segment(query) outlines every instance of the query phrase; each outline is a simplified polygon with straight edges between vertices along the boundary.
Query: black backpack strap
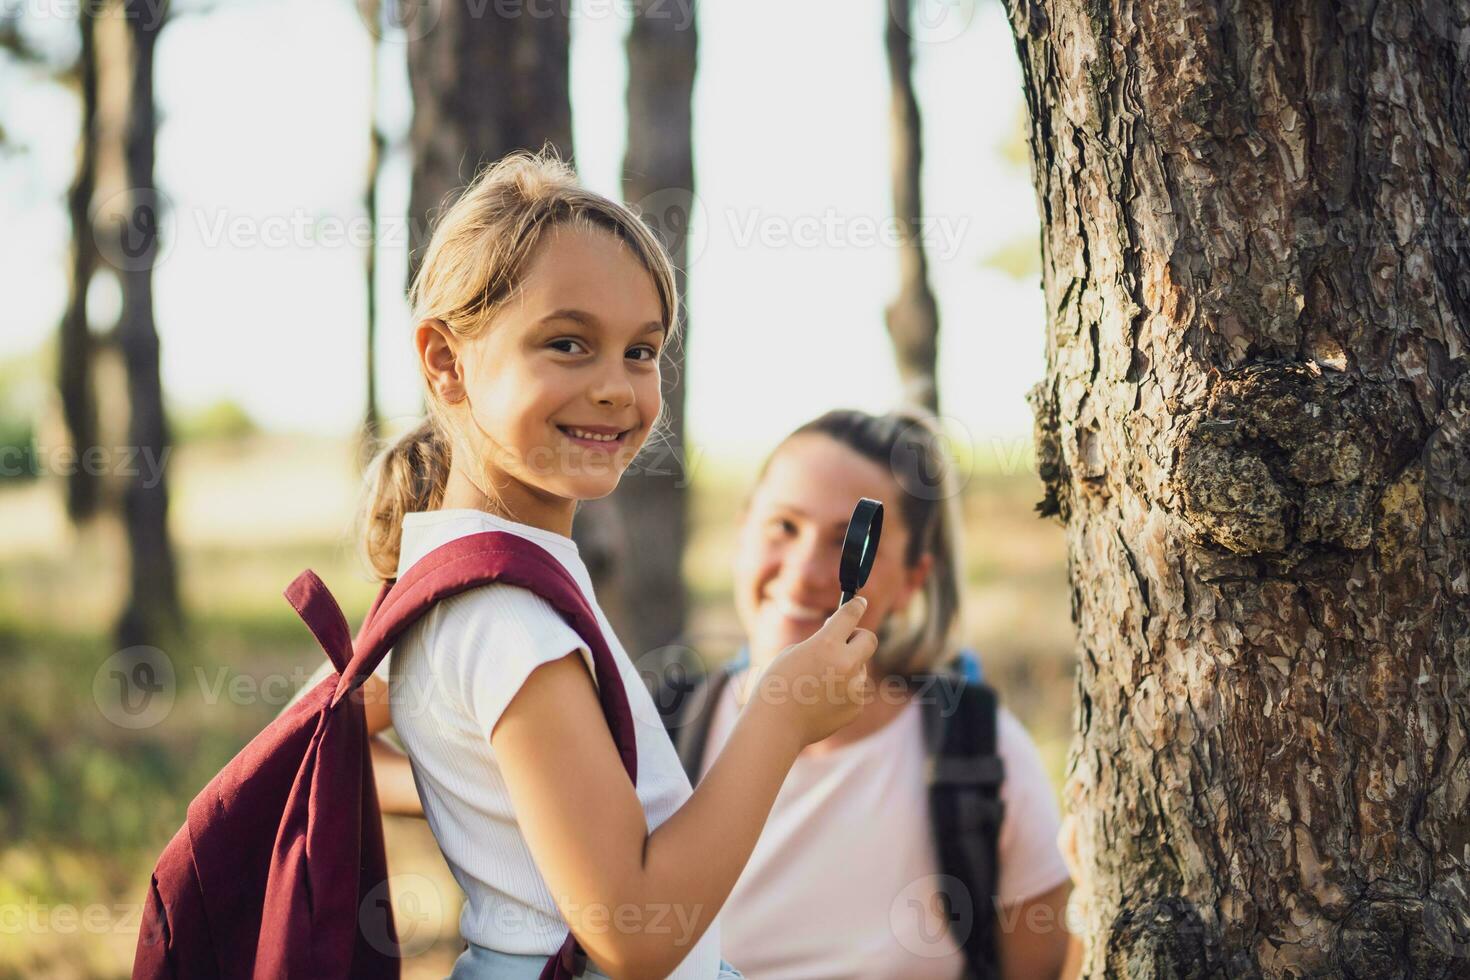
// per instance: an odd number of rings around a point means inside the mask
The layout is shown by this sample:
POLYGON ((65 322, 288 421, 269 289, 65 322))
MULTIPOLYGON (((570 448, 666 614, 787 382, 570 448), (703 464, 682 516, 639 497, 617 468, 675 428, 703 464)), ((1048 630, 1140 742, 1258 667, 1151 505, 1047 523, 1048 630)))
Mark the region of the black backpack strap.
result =
POLYGON ((930 676, 930 689, 917 691, 923 699, 924 729, 929 756, 928 781, 932 824, 941 873, 957 880, 960 888, 945 891, 948 917, 968 960, 967 976, 982 980, 999 976, 995 929, 998 916, 994 899, 998 875, 997 843, 1004 809, 999 793, 1005 770, 997 751, 998 700, 994 690, 955 671, 930 676))
POLYGON ((698 783, 714 711, 730 680, 739 669, 734 663, 728 663, 710 673, 700 674, 687 671, 682 664, 675 664, 661 672, 653 697, 662 720, 692 786, 698 783))

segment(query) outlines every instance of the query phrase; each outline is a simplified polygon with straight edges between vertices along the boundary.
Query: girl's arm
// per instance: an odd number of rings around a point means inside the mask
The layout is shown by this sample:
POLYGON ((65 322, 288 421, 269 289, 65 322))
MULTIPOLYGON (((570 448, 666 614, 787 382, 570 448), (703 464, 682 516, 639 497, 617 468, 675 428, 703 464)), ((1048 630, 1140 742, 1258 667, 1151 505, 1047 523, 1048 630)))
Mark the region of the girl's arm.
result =
MULTIPOLYGON (((423 818, 424 814, 413 779, 411 766, 405 753, 381 733, 392 727, 388 684, 375 675, 370 675, 363 684, 364 706, 376 789, 382 813, 423 818)), ((281 710, 286 710, 333 671, 330 661, 322 663, 281 710)))
POLYGON ((391 713, 388 695, 388 685, 377 676, 371 674, 363 684, 364 706, 375 782, 381 813, 422 818, 424 814, 413 778, 411 765, 406 754, 381 734, 391 727, 391 713))
POLYGON ((369 675, 361 686, 368 736, 375 736, 389 728, 392 724, 388 685, 375 675, 369 675))
POLYGON ((406 754, 382 736, 370 738, 370 748, 376 789, 381 813, 386 814, 422 818, 424 814, 414 781, 410 762, 406 754))
POLYGON ((592 960, 613 978, 667 976, 684 959, 715 918, 749 858, 787 772, 802 748, 847 724, 873 695, 865 666, 877 644, 872 632, 854 629, 866 603, 856 600, 843 606, 810 640, 784 651, 760 678, 760 688, 742 711, 723 750, 684 806, 652 832, 602 717, 593 681, 579 651, 540 666, 529 675, 490 733, 523 834, 563 916, 592 960), (802 678, 819 683, 804 689, 826 695, 802 697, 802 678))

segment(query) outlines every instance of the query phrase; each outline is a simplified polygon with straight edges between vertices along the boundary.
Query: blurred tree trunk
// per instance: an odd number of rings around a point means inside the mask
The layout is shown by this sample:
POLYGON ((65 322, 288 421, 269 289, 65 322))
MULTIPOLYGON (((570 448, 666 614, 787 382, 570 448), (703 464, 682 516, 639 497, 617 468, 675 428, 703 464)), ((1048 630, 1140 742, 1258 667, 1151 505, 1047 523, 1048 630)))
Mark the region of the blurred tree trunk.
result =
POLYGON ((378 184, 385 147, 385 137, 378 123, 379 63, 381 53, 382 9, 380 0, 360 0, 360 11, 365 24, 369 25, 370 51, 369 100, 370 146, 364 194, 364 204, 368 223, 369 239, 364 258, 366 314, 366 400, 363 423, 359 437, 358 466, 365 468, 377 450, 381 425, 376 378, 376 345, 378 318, 376 283, 379 236, 378 221, 378 184))
POLYGON ((889 0, 885 5, 886 19, 885 42, 890 80, 891 186, 895 219, 903 234, 899 252, 899 293, 886 309, 886 323, 895 351, 901 380, 905 388, 905 400, 938 413, 938 396, 936 370, 939 324, 938 308, 927 278, 927 261, 922 238, 922 134, 921 119, 912 79, 912 0, 889 0))
POLYGON ((1030 112, 1033 172, 1043 226, 1043 283, 1047 308, 1047 378, 1034 392, 1046 511, 1065 521, 1081 667, 1069 790, 1080 813, 1080 855, 1092 873, 1089 976, 1450 978, 1470 975, 1470 316, 1470 0, 1341 0, 1337 4, 1285 5, 1259 0, 1009 0, 1030 112))
POLYGON ((410 252, 408 276, 411 283, 434 220, 482 167, 517 149, 539 150, 548 141, 569 161, 573 152, 569 85, 569 23, 565 4, 538 4, 533 15, 530 7, 447 3, 413 5, 413 18, 405 26, 408 37, 408 67, 415 109, 410 137, 414 157, 410 201, 410 252))
POLYGON ((127 0, 124 7, 131 50, 127 124, 124 139, 124 158, 131 201, 128 225, 122 232, 122 312, 117 331, 117 343, 126 367, 130 413, 128 450, 141 456, 151 453, 158 466, 130 465, 123 497, 123 515, 130 560, 129 595, 115 632, 120 647, 162 643, 182 630, 182 619, 167 521, 168 495, 164 463, 168 457, 170 438, 164 407, 159 366, 159 343, 153 315, 152 276, 159 245, 160 204, 154 181, 155 105, 153 95, 153 63, 156 38, 162 26, 164 7, 144 0, 127 0))
MULTIPOLYGON (((98 71, 95 43, 96 6, 85 3, 78 8, 79 51, 74 69, 81 111, 76 172, 67 196, 72 239, 69 293, 61 325, 58 352, 58 394, 72 447, 79 454, 99 443, 98 407, 93 384, 93 340, 89 323, 87 294, 98 260, 91 210, 96 180, 98 137, 98 71)), ((75 466, 67 476, 66 507, 69 519, 78 526, 93 517, 99 509, 102 485, 99 476, 90 466, 75 466)))
POLYGON ((693 211, 692 98, 698 47, 695 0, 637 0, 627 40, 628 79, 627 96, 628 126, 623 172, 623 198, 642 213, 670 252, 681 302, 681 342, 666 349, 661 388, 668 418, 665 433, 651 440, 614 495, 625 542, 638 542, 637 560, 623 564, 620 589, 628 626, 625 645, 635 656, 673 644, 684 631, 688 604, 681 566, 687 538, 689 474, 685 440, 684 346, 690 325, 686 307, 689 224, 693 211))
MULTIPOLYGON (((566 4, 544 4, 532 15, 529 8, 444 4, 416 5, 405 29, 409 39, 408 66, 415 107, 410 139, 414 159, 410 197, 410 248, 408 277, 411 282, 435 221, 481 168, 518 149, 540 150, 548 142, 567 161, 573 154, 569 76, 570 31, 566 4)), ((601 604, 621 636, 630 625, 622 610, 615 572, 621 565, 619 546, 622 539, 614 505, 608 500, 586 502, 577 513, 573 533, 601 604)))

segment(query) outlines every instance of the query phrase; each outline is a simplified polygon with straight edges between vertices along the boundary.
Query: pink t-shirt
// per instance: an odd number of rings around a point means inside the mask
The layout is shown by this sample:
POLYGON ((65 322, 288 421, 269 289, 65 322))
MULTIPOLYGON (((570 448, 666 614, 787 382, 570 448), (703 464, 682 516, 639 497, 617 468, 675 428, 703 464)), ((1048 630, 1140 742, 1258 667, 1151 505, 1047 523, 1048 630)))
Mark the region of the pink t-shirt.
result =
MULTIPOLYGON (((880 730, 819 756, 801 754, 786 778, 751 857, 721 912, 722 954, 751 980, 801 980, 834 977, 919 980, 956 980, 964 970, 963 953, 943 917, 938 898, 943 876, 934 847, 925 775, 921 706, 914 700, 880 730)), ((1006 808, 998 843, 997 902, 1008 905, 1044 894, 1069 879, 1056 843, 1060 815, 1038 751, 1022 724, 1002 707, 997 718, 997 750, 1006 767, 1001 796, 1006 808)), ((749 670, 732 677, 714 710, 701 778, 719 754, 738 716, 737 687, 748 683, 749 670)))

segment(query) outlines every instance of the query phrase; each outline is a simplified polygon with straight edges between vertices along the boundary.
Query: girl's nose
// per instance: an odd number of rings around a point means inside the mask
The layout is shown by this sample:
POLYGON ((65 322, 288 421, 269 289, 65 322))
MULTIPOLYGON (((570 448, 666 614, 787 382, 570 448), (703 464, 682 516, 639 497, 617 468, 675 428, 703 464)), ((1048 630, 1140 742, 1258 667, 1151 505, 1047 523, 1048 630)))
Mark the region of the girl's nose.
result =
POLYGON ((621 363, 610 369, 600 372, 590 394, 593 400, 600 405, 617 408, 631 404, 635 401, 635 390, 625 368, 621 363))

